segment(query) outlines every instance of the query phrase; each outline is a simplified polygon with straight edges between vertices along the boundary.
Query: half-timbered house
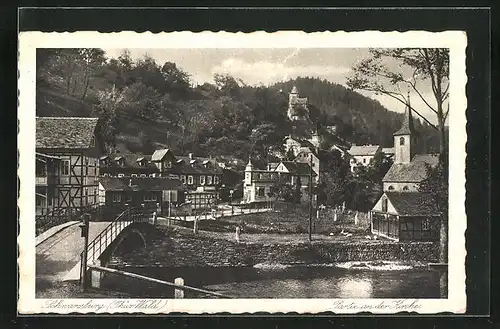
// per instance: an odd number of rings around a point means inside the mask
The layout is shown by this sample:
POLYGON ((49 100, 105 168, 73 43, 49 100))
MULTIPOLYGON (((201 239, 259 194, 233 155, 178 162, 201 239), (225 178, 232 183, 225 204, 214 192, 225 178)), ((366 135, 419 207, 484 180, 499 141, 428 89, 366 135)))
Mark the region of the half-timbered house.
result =
POLYGON ((58 213, 71 214, 80 212, 86 208, 95 206, 98 202, 99 155, 104 152, 104 146, 101 142, 97 130, 98 118, 71 117, 36 117, 36 214, 58 213))

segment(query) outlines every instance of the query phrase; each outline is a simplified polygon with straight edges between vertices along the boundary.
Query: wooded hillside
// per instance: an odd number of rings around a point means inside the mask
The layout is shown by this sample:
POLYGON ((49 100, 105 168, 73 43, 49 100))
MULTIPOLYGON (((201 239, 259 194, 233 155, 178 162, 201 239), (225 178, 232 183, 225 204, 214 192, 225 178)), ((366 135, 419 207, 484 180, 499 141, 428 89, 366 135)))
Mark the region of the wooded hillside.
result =
MULTIPOLYGON (((251 151, 258 157, 265 158, 270 149, 280 150, 282 139, 292 131, 292 125, 288 120, 286 114, 289 90, 296 85, 302 97, 308 97, 313 118, 328 144, 338 139, 358 144, 381 144, 385 147, 392 147, 392 133, 401 127, 402 115, 388 110, 376 101, 325 80, 305 77, 278 83, 268 87, 249 86, 228 75, 215 75, 213 84, 193 85, 188 74, 171 62, 159 63, 147 56, 134 62, 126 51, 118 59, 106 58, 106 54, 100 49, 37 49, 37 116, 100 116, 108 146, 123 151, 150 153, 157 147, 167 147, 178 153, 192 152, 198 155, 232 155, 245 159, 251 151), (338 136, 333 136, 324 129, 328 125, 336 125, 338 136)), ((438 149, 437 135, 434 129, 416 120, 415 125, 421 136, 421 152, 432 152, 438 149)))

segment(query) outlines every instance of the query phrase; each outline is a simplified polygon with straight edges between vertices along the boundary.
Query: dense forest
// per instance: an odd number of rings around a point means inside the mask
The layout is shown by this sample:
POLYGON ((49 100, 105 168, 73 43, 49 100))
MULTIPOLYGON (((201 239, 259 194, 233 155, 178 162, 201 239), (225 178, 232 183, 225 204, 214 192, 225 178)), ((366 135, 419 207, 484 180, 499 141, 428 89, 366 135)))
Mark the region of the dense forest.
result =
MULTIPOLYGON (((282 151, 282 139, 294 129, 286 115, 289 91, 296 84, 301 96, 309 99, 311 116, 325 140, 325 147, 337 141, 360 144, 380 144, 385 147, 392 147, 392 133, 401 127, 402 114, 387 110, 379 102, 352 91, 341 85, 316 78, 304 77, 277 83, 268 87, 247 85, 242 81, 228 75, 214 74, 213 84, 194 85, 189 75, 172 62, 158 63, 152 58, 147 56, 134 61, 126 50, 117 58, 108 58, 102 49, 84 49, 37 49, 37 116, 94 116, 100 118, 102 132, 109 148, 124 152, 150 153, 158 147, 168 147, 176 153, 192 152, 198 155, 231 155, 244 159, 251 153, 258 157, 267 157, 270 150, 282 151), (332 133, 325 127, 336 125, 336 132, 332 133)), ((434 129, 416 119, 415 125, 420 134, 420 151, 431 152, 438 150, 438 139, 434 129)))

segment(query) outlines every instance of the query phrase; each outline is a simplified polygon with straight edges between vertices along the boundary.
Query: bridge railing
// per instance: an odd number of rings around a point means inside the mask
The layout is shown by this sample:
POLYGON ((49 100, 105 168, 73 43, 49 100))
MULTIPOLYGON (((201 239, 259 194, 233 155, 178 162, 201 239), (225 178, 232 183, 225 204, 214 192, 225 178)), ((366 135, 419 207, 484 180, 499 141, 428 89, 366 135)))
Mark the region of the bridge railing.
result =
POLYGON ((81 264, 81 278, 86 269, 83 268, 85 263, 90 264, 94 264, 106 249, 127 226, 135 222, 145 222, 149 220, 146 212, 140 209, 128 208, 122 212, 91 241, 86 245, 87 257, 87 262, 83 262, 85 255, 85 250, 80 254, 81 264))

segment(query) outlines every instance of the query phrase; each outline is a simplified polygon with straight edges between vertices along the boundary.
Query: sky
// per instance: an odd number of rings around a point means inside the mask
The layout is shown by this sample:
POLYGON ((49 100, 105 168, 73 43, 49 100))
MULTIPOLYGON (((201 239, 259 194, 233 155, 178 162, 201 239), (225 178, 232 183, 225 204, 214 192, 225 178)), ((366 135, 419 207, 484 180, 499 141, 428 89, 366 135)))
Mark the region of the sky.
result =
MULTIPOLYGON (((351 73, 351 67, 364 58, 369 56, 368 48, 247 48, 243 49, 201 48, 138 49, 128 49, 133 59, 137 60, 147 55, 152 56, 160 66, 167 61, 176 63, 178 67, 190 74, 191 81, 198 84, 213 82, 213 74, 218 73, 224 73, 240 79, 248 85, 269 85, 279 81, 283 81, 301 76, 317 77, 335 83, 346 85, 346 77, 351 73)), ((404 112, 405 105, 388 96, 361 92, 365 95, 377 100, 389 110, 397 112, 404 112)), ((435 116, 419 98, 417 94, 411 93, 412 106, 432 122, 436 122, 435 116)), ((423 96, 433 105, 435 103, 428 83, 422 82, 423 96)), ((117 58, 125 49, 104 49, 108 57, 117 58)), ((399 67, 396 62, 387 62, 388 66, 398 71, 399 67)))

